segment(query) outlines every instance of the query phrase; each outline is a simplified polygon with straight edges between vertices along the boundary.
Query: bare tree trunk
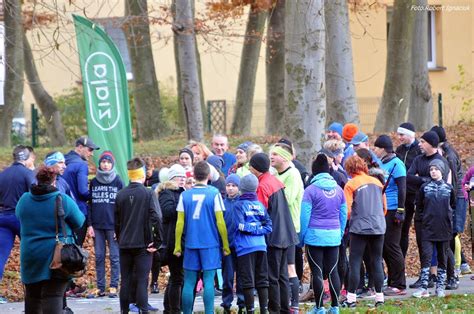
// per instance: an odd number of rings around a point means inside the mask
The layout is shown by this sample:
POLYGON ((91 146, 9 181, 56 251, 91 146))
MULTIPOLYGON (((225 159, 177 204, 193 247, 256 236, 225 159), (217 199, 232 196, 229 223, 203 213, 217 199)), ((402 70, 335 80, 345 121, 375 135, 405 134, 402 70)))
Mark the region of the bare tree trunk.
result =
MULTIPOLYGON (((174 56, 176 69, 177 91, 178 108, 179 116, 178 115, 180 125, 185 125, 186 121, 185 106, 184 107, 183 96, 181 76, 181 72, 179 60, 178 36, 176 32, 173 33, 173 38, 174 56)), ((171 9, 174 20, 176 16, 176 0, 172 1, 171 9)))
POLYGON ((188 139, 192 139, 198 141, 202 141, 204 136, 201 104, 200 87, 197 68, 197 63, 194 30, 194 21, 191 4, 189 0, 176 0, 176 14, 173 29, 178 36, 178 42, 179 62, 181 73, 181 81, 183 93, 183 98, 185 106, 188 134, 188 139))
POLYGON ((265 125, 267 134, 283 134, 283 126, 280 122, 284 114, 285 99, 284 95, 285 77, 285 0, 276 0, 274 7, 270 10, 267 28, 266 57, 266 118, 265 125))
POLYGON ((125 9, 127 20, 125 27, 127 34, 134 78, 133 83, 133 95, 137 114, 138 138, 142 140, 149 140, 159 138, 166 135, 168 129, 163 116, 163 109, 160 102, 160 94, 155 69, 150 34, 147 6, 147 0, 126 0, 125 5, 125 9))
POLYGON ((325 46, 326 40, 324 10, 324 0, 301 0, 299 1, 287 1, 286 5, 285 30, 285 44, 286 48, 285 63, 286 72, 285 81, 285 97, 286 101, 285 114, 281 122, 285 124, 286 135, 293 141, 299 158, 308 168, 315 153, 321 148, 321 140, 324 134, 326 109, 325 74, 325 46))
POLYGON ((390 25, 387 52, 386 74, 382 99, 378 110, 374 130, 376 132, 390 132, 396 130, 399 124, 406 120, 406 114, 411 91, 411 68, 412 64, 411 60, 414 16, 414 12, 411 8, 413 0, 395 0, 392 21, 390 25))
POLYGON ((12 120, 15 114, 22 103, 23 89, 24 83, 23 78, 24 68, 23 45, 23 29, 21 11, 21 4, 19 0, 4 0, 5 45, 5 74, 4 97, 4 105, 0 107, 0 146, 6 147, 11 145, 11 132, 12 120))
POLYGON ((267 12, 261 10, 257 7, 252 5, 250 9, 245 35, 241 58, 237 91, 233 120, 231 129, 231 133, 235 135, 250 135, 251 123, 254 93, 255 89, 256 74, 259 61, 262 38, 267 12))
MULTIPOLYGON (((208 121, 205 99, 204 92, 202 76, 201 65, 201 60, 199 50, 199 48, 196 35, 196 31, 194 31, 194 37, 196 54, 197 66, 200 90, 200 95, 201 109, 203 116, 203 122, 204 130, 206 130, 208 121)), ((193 11, 193 19, 195 16, 195 3, 194 1, 191 2, 193 7, 192 9, 193 11)))
POLYGON ((326 120, 328 123, 336 121, 343 124, 348 123, 352 123, 359 124, 359 112, 357 103, 355 86, 354 82, 353 59, 352 53, 351 36, 349 26, 348 6, 346 0, 325 0, 325 11, 327 44, 326 51, 326 79, 327 101, 327 116, 326 120))
POLYGON ((65 136, 65 132, 61 118, 61 114, 54 100, 45 89, 39 77, 29 42, 25 34, 23 34, 24 57, 25 63, 25 73, 32 93, 36 103, 39 107, 46 122, 45 124, 47 133, 50 140, 50 144, 57 147, 66 145, 67 141, 65 136))
MULTIPOLYGON (((412 122, 415 126, 416 130, 428 130, 433 124, 433 102, 428 72, 428 49, 428 20, 426 11, 415 11, 414 24, 414 31, 412 51, 412 75, 411 94, 408 114, 408 121, 412 122)), ((427 7, 427 0, 415 0, 417 6, 427 7)))

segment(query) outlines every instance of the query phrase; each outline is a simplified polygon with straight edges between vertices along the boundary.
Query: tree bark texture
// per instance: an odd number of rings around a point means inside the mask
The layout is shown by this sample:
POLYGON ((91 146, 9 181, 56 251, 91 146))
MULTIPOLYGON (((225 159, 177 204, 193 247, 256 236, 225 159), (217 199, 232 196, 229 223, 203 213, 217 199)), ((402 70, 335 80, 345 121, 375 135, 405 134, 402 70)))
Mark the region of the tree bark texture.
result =
POLYGON ((267 15, 266 11, 259 10, 259 8, 252 6, 250 9, 245 34, 243 47, 241 57, 239 74, 233 121, 231 129, 231 133, 235 135, 242 135, 246 136, 250 135, 253 103, 257 69, 259 61, 262 38, 264 28, 267 15))
POLYGON ((265 125, 267 134, 282 134, 284 130, 280 122, 284 114, 285 99, 284 95, 285 77, 285 0, 276 0, 274 5, 270 10, 268 17, 266 51, 266 116, 265 125))
POLYGON ((316 151, 321 149, 321 141, 324 135, 326 111, 325 70, 325 46, 326 40, 324 10, 324 0, 299 0, 299 1, 286 1, 285 31, 285 44, 286 48, 285 63, 286 72, 285 79, 285 97, 286 101, 285 114, 281 122, 285 124, 286 135, 292 140, 299 160, 309 167, 316 151))
POLYGON ((11 134, 12 120, 22 103, 23 90, 24 82, 23 78, 24 68, 23 43, 23 31, 21 11, 21 4, 19 0, 5 0, 3 3, 4 8, 5 42, 5 73, 4 96, 4 105, 0 107, 0 146, 7 147, 11 145, 11 134))
MULTIPOLYGON (((427 63, 428 61, 428 17, 426 11, 415 11, 414 24, 414 32, 412 50, 412 75, 411 94, 408 115, 408 120, 414 124, 416 130, 427 130, 431 128, 433 124, 433 102, 431 88, 429 80, 428 67, 427 63)), ((427 0, 415 0, 417 6, 427 7, 427 0)))
POLYGON ((412 64, 411 60, 414 17, 414 12, 411 8, 415 0, 395 0, 392 20, 389 31, 387 54, 386 73, 382 100, 377 113, 374 131, 378 133, 395 131, 399 124, 405 121, 411 90, 411 68, 412 64))
POLYGON ((325 0, 325 12, 327 44, 326 49, 326 80, 327 102, 327 115, 326 120, 328 124, 336 121, 343 124, 350 123, 360 124, 359 113, 355 90, 351 36, 349 26, 348 4, 346 0, 325 0))
MULTIPOLYGON (((178 117, 180 125, 186 125, 186 120, 185 109, 183 99, 182 87, 181 80, 181 73, 179 59, 178 34, 175 31, 173 34, 173 39, 174 55, 176 71, 177 92, 177 96, 179 116, 178 117)), ((176 0, 172 1, 171 9, 174 20, 176 16, 176 0)))
POLYGON ((160 94, 155 69, 150 34, 147 6, 147 0, 126 0, 125 5, 125 10, 127 19, 125 27, 128 41, 133 73, 133 94, 137 116, 138 134, 138 139, 143 140, 150 140, 162 137, 166 135, 168 129, 163 114, 163 109, 160 102, 160 94))
POLYGON ((23 34, 24 60, 25 64, 24 69, 30 88, 36 103, 40 109, 43 116, 46 122, 45 125, 48 136, 50 140, 50 144, 57 147, 66 145, 67 141, 65 136, 65 132, 61 118, 61 114, 54 100, 45 89, 38 74, 32 52, 31 47, 25 34, 23 34))
POLYGON ((194 32, 194 20, 190 1, 186 0, 176 0, 176 14, 173 29, 177 35, 179 59, 181 81, 186 115, 188 138, 197 141, 202 141, 204 137, 201 104, 200 88, 197 65, 196 46, 194 32))

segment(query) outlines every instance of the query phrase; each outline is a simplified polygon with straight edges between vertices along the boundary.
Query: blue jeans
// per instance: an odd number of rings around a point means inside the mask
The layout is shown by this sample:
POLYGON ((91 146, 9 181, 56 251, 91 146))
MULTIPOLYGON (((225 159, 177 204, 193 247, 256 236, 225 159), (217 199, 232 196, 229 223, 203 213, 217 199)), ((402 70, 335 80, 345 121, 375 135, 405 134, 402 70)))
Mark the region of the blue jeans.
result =
POLYGON ((97 288, 105 292, 106 284, 105 274, 106 240, 109 248, 109 258, 111 266, 111 272, 110 287, 118 288, 119 276, 120 272, 119 251, 118 243, 114 238, 114 230, 94 229, 95 236, 94 243, 96 263, 97 288))
MULTIPOLYGON (((223 290, 222 293, 222 301, 221 306, 224 308, 230 308, 232 304, 233 300, 233 290, 235 273, 237 270, 237 256, 234 248, 231 249, 231 254, 227 256, 223 256, 222 263, 223 290)), ((237 279, 236 288, 237 300, 237 304, 240 308, 244 308, 245 304, 243 292, 240 283, 237 279)))
POLYGON ((20 223, 16 216, 14 211, 9 212, 0 212, 0 281, 3 277, 4 269, 14 244, 15 236, 20 237, 20 223))

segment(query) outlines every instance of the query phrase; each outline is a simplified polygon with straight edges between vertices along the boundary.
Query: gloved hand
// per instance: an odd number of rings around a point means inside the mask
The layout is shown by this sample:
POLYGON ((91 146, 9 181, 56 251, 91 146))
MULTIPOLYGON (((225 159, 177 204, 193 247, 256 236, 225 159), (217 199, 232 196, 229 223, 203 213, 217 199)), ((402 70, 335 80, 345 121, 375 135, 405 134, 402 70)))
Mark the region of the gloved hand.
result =
POLYGON ((405 219, 405 212, 404 208, 398 208, 394 216, 394 223, 398 225, 403 223, 405 219))

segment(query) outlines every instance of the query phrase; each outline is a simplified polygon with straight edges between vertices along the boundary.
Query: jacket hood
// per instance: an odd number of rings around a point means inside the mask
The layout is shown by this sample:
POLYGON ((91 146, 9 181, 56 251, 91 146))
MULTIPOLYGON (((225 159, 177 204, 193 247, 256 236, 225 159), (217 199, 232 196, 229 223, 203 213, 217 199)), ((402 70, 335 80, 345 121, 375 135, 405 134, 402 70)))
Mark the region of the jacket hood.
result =
POLYGON ((161 183, 160 183, 156 189, 157 193, 159 193, 164 190, 166 189, 173 190, 179 190, 179 186, 173 181, 166 181, 161 183))
POLYGON ((324 190, 333 190, 337 185, 337 183, 332 176, 328 173, 319 173, 312 179, 311 184, 313 184, 317 187, 324 190))
POLYGON ((85 160, 81 158, 81 156, 77 153, 75 151, 71 150, 70 152, 65 155, 65 159, 66 165, 67 165, 71 163, 80 162, 84 162, 85 160))
POLYGON ((55 198, 60 192, 54 186, 48 185, 34 185, 31 187, 31 191, 32 199, 36 201, 44 201, 54 197, 55 198))
POLYGON ((385 173, 383 169, 376 167, 374 167, 369 169, 369 175, 374 176, 385 176, 385 173))

